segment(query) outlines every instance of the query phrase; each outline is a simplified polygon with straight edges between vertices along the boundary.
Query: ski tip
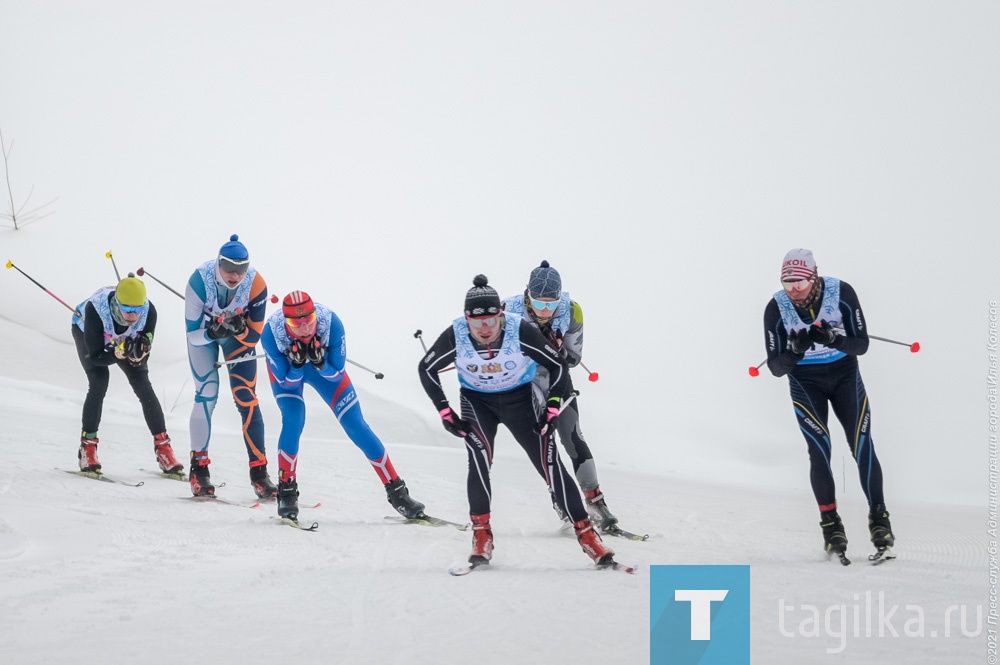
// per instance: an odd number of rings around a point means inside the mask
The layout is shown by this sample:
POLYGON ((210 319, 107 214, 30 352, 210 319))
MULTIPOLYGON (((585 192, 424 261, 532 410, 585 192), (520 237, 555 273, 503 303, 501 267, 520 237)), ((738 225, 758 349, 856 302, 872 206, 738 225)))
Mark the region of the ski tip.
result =
POLYGON ((453 576, 464 576, 479 568, 489 568, 489 562, 485 560, 481 560, 483 561, 469 562, 454 566, 448 569, 449 574, 453 576))
POLYGON ((868 556, 868 561, 873 565, 880 565, 888 561, 896 559, 896 554, 893 552, 892 547, 886 547, 882 548, 879 548, 875 553, 868 556))
POLYGON ((608 564, 602 565, 596 564, 596 569, 601 570, 612 570, 629 574, 635 574, 639 568, 638 564, 628 565, 613 561, 608 564))
POLYGON ((278 517, 278 524, 287 525, 300 530, 307 531, 314 531, 318 530, 319 525, 316 521, 310 524, 301 523, 296 519, 288 517, 278 517))

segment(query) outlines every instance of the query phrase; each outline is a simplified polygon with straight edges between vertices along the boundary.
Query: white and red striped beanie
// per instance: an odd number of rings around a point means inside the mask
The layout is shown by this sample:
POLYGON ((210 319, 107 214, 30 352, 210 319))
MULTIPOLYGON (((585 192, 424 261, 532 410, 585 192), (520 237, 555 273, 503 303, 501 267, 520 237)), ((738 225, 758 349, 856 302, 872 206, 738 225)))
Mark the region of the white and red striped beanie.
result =
POLYGON ((286 318, 297 318, 309 315, 315 311, 315 306, 309 294, 303 291, 294 291, 285 296, 283 303, 283 313, 286 318))
POLYGON ((809 249, 796 248, 787 252, 782 262, 781 275, 781 281, 796 281, 806 279, 811 279, 816 273, 816 263, 812 253, 809 249))

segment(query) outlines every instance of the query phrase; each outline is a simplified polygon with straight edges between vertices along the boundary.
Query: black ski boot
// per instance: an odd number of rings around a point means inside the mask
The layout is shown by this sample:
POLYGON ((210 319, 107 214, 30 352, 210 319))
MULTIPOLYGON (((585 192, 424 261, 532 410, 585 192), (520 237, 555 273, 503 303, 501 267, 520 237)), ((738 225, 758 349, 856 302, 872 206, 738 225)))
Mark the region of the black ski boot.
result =
POLYGON ((411 498, 405 483, 401 478, 397 477, 395 480, 388 482, 385 486, 388 501, 397 512, 408 519, 414 519, 423 514, 425 505, 411 498))
POLYGON ((258 498, 271 498, 277 495, 278 489, 268 476, 266 464, 250 467, 250 476, 251 484, 258 498))
POLYGON ((298 508, 297 499, 299 495, 296 480, 285 481, 279 480, 277 495, 277 512, 280 517, 297 520, 298 514, 298 508))
POLYGON ((829 554, 842 554, 846 552, 848 542, 842 522, 836 510, 822 512, 820 526, 822 527, 825 544, 825 551, 829 554))
POLYGON ((869 515, 869 526, 871 541, 877 549, 882 549, 894 546, 894 537, 889 519, 889 515, 884 504, 877 504, 872 506, 869 515))
POLYGON ((191 489, 193 496, 215 496, 215 488, 211 481, 209 469, 210 460, 207 453, 197 453, 193 451, 190 453, 191 461, 189 480, 191 489))
POLYGON ((606 533, 618 524, 618 518, 612 514, 606 503, 605 498, 599 487, 591 491, 584 492, 584 496, 587 510, 594 525, 602 532, 606 533))

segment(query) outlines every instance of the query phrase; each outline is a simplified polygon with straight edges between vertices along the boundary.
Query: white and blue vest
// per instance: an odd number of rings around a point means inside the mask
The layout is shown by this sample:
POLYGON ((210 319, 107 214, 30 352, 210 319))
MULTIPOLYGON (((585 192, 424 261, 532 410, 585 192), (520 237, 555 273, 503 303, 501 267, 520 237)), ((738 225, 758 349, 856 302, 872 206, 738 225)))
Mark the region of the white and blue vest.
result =
MULTIPOLYGON (((104 328, 105 339, 111 339, 127 337, 135 338, 144 327, 146 322, 149 310, 148 304, 137 321, 129 326, 123 334, 119 335, 115 333, 113 316, 110 308, 109 295, 115 291, 116 287, 104 287, 85 300, 77 306, 77 311, 85 317, 85 308, 88 303, 93 304, 102 321, 104 328)), ((85 320, 79 315, 74 313, 72 321, 80 330, 84 330, 85 320)))
POLYGON ((456 344, 456 353, 454 362, 461 387, 476 391, 487 393, 508 391, 531 382, 535 376, 538 365, 534 360, 524 354, 521 348, 519 336, 521 318, 515 316, 504 316, 504 340, 495 357, 491 359, 483 359, 476 350, 470 336, 470 329, 465 317, 460 317, 453 322, 456 344))
MULTIPOLYGON (((553 330, 565 335, 569 330, 572 315, 571 310, 571 300, 568 292, 563 291, 559 303, 557 310, 557 314, 553 317, 551 324, 553 330)), ((524 293, 504 299, 505 308, 504 312, 515 314, 532 323, 536 323, 531 317, 525 299, 524 293)))
MULTIPOLYGON (((834 328, 844 328, 840 307, 840 280, 833 277, 823 277, 824 283, 824 293, 816 320, 824 319, 834 328)), ((811 325, 802 321, 786 291, 782 290, 774 294, 774 298, 777 303, 782 321, 787 331, 806 329, 811 325)), ((803 359, 799 361, 798 365, 831 363, 847 355, 841 351, 819 345, 806 351, 803 359)))
POLYGON ((198 269, 205 287, 205 292, 204 314, 213 319, 225 312, 236 313, 237 310, 246 311, 249 305, 252 287, 257 272, 255 268, 250 267, 243 279, 236 288, 236 293, 231 302, 224 307, 219 305, 219 285, 217 281, 217 258, 202 264, 198 269))
MULTIPOLYGON (((283 354, 287 353, 292 341, 285 324, 285 318, 283 311, 279 309, 269 317, 267 324, 270 328, 279 351, 283 354)), ((325 347, 329 347, 332 313, 330 309, 318 303, 314 304, 317 320, 316 336, 325 347)))

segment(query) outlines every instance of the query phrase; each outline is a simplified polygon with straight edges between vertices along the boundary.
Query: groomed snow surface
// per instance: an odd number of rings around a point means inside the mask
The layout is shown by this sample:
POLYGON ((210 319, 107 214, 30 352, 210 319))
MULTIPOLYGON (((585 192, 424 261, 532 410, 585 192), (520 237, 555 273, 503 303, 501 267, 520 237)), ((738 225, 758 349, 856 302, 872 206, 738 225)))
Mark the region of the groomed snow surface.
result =
MULTIPOLYGON (((105 407, 100 454, 107 476, 142 484, 138 489, 64 474, 75 467, 76 435, 84 392, 18 379, 0 378, 0 447, 5 451, 0 480, 0 649, 5 663, 236 663, 275 659, 298 663, 648 663, 650 564, 750 564, 752 573, 752 654, 754 663, 980 663, 986 651, 985 597, 988 590, 985 510, 900 503, 892 507, 900 559, 875 568, 867 564, 866 508, 854 483, 841 503, 855 564, 845 568, 825 558, 811 497, 647 474, 607 464, 601 468, 602 484, 624 527, 650 533, 647 543, 607 539, 622 562, 643 564, 637 576, 594 570, 572 537, 561 531, 541 480, 509 437, 501 439, 494 466, 494 560, 488 570, 454 578, 446 570, 467 557, 471 535, 454 529, 396 524, 374 472, 322 405, 313 401, 300 455, 301 518, 321 524, 313 534, 278 524, 272 503, 256 508, 189 501, 187 484, 155 477, 151 442, 135 400, 116 371, 105 407)), ((396 468, 431 515, 465 521, 465 451, 449 435, 415 428, 419 441, 386 440, 396 468)), ((254 503, 234 407, 223 400, 216 413, 211 469, 221 497, 248 506, 254 503)), ((413 416, 387 407, 366 392, 373 380, 359 377, 363 404, 372 427, 413 416)), ((167 414, 180 457, 186 456, 186 421, 191 399, 185 394, 167 414)), ((270 395, 262 394, 272 456, 279 424, 270 395)))

